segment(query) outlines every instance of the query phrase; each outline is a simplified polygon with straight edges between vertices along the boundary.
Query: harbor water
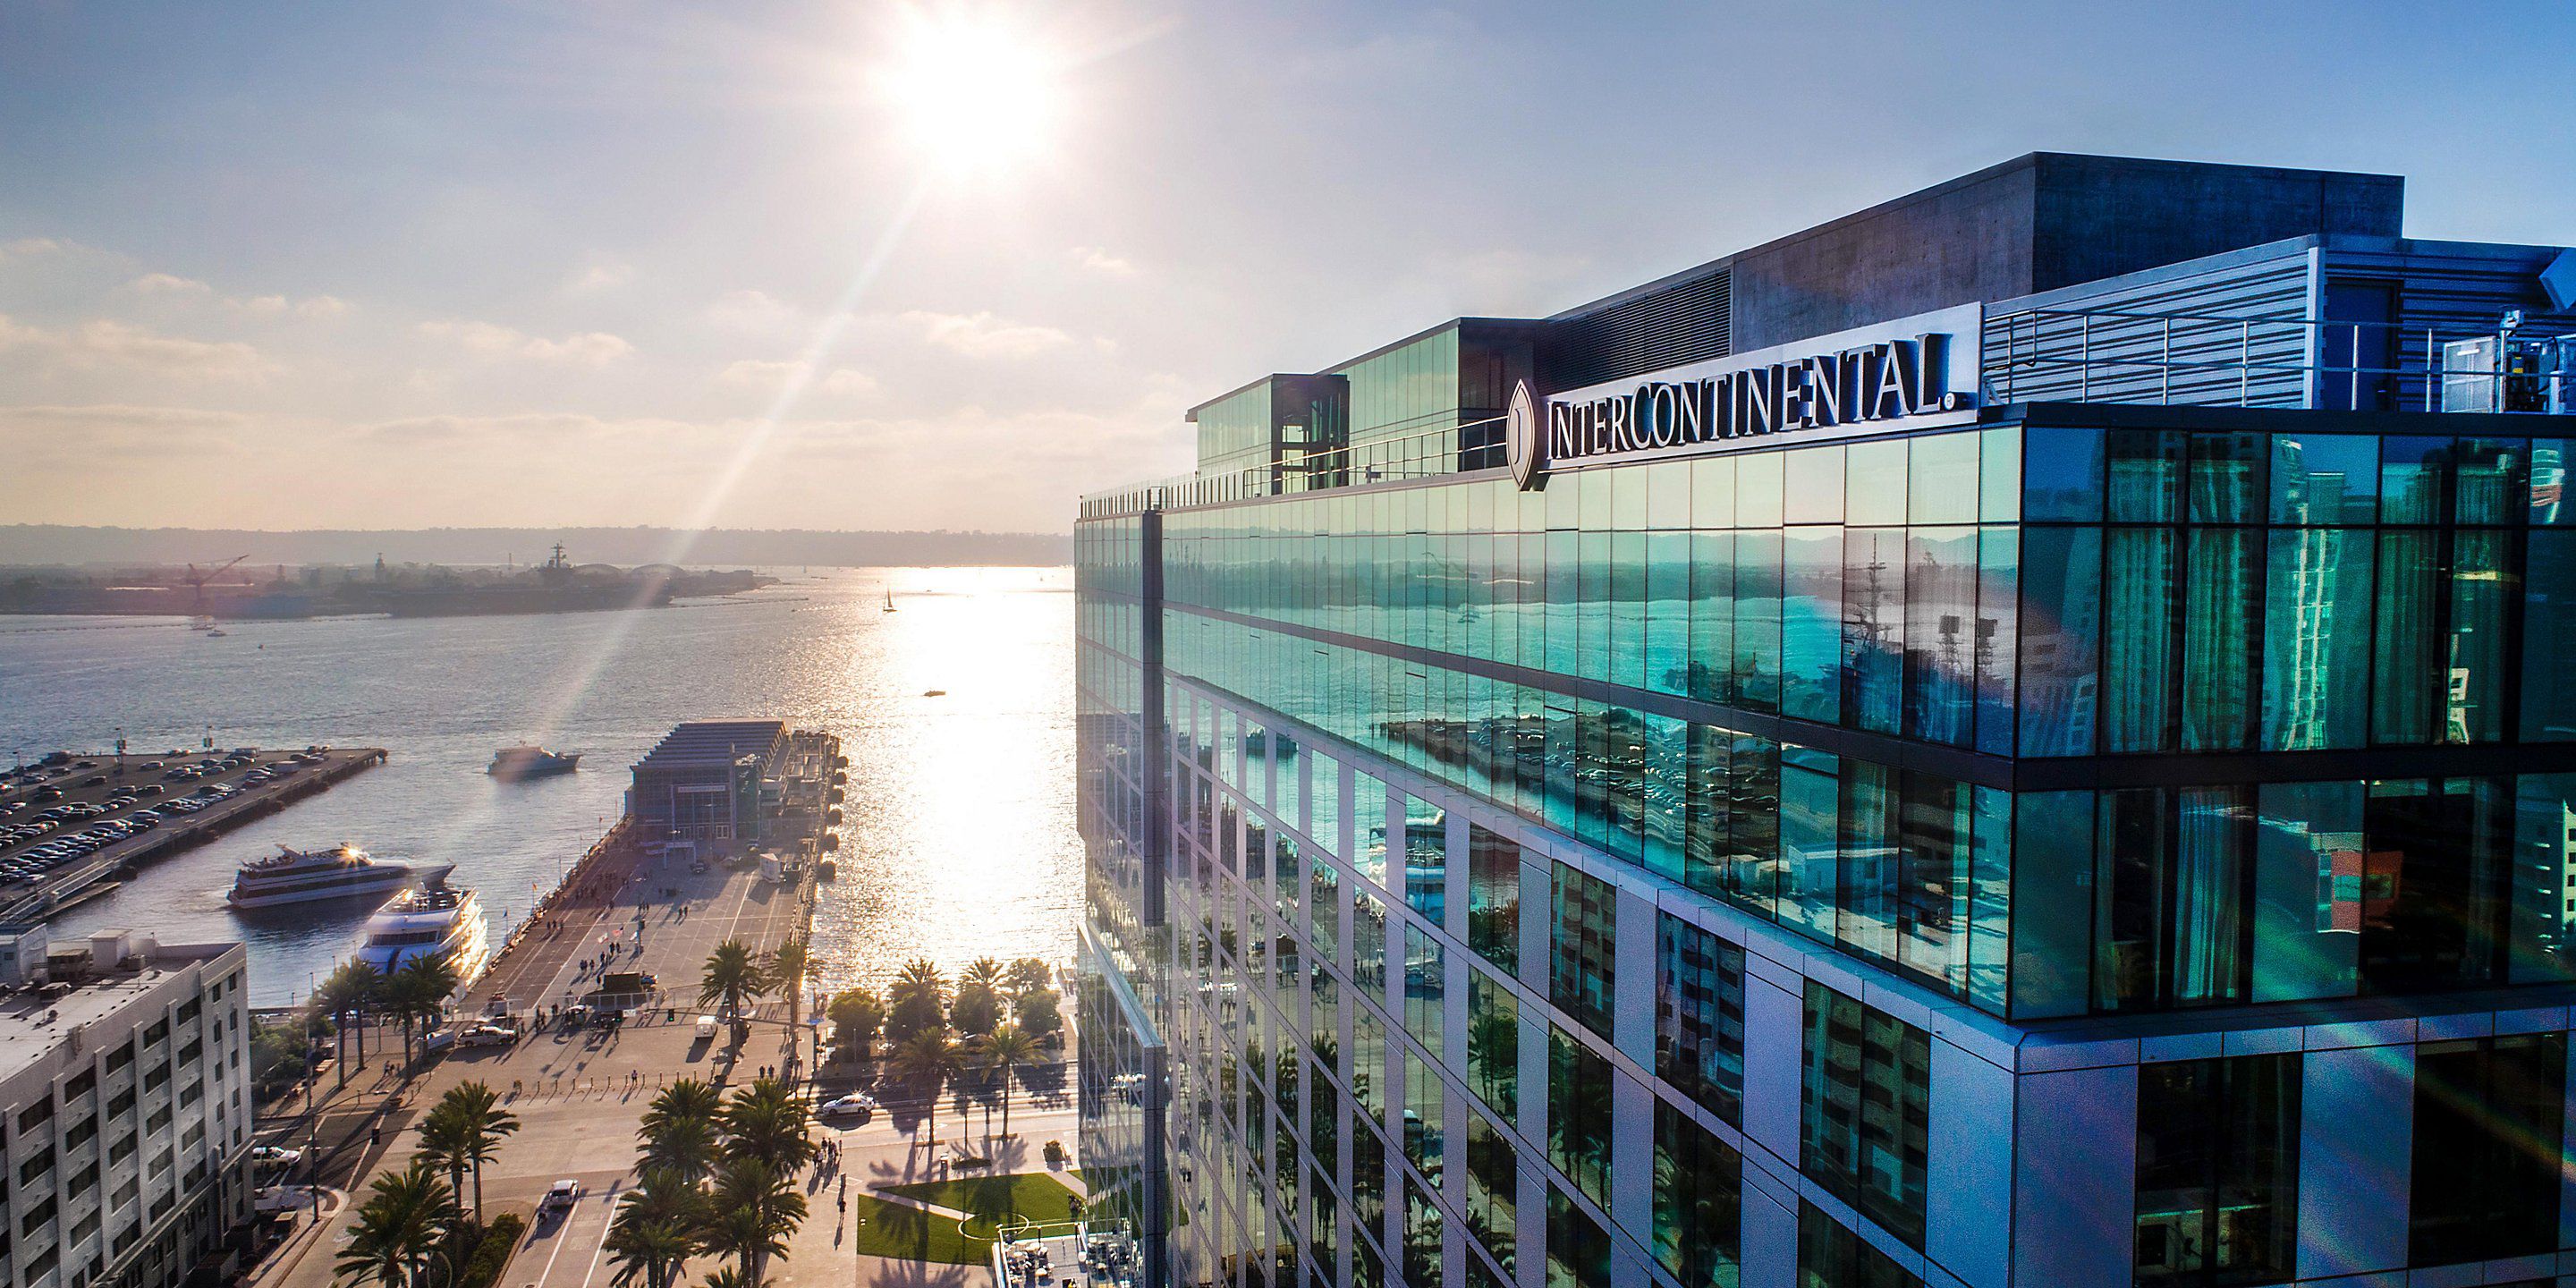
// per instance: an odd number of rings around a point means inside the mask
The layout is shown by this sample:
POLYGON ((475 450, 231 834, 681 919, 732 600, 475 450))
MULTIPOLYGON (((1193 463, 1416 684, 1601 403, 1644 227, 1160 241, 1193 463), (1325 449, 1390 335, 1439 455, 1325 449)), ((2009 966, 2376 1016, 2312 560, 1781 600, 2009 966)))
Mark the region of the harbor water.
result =
POLYGON ((1068 569, 788 569, 783 584, 743 597, 625 613, 226 623, 222 638, 206 638, 178 619, 0 617, 0 758, 109 748, 121 727, 138 760, 175 747, 332 744, 386 747, 389 763, 154 867, 54 924, 58 936, 124 926, 176 943, 236 939, 249 943, 254 1004, 289 1002, 358 944, 367 910, 345 907, 238 915, 222 901, 238 862, 289 845, 302 849, 346 840, 379 853, 457 865, 455 879, 480 890, 494 944, 622 810, 627 767, 678 721, 719 717, 773 717, 838 735, 852 764, 834 883, 824 886, 813 938, 823 983, 882 980, 913 955, 956 967, 979 956, 1067 958, 1080 897, 1080 856, 1072 818, 1072 601, 1068 569), (511 784, 483 772, 496 748, 525 743, 583 753, 579 772, 511 784), (898 612, 881 611, 889 583, 898 612))

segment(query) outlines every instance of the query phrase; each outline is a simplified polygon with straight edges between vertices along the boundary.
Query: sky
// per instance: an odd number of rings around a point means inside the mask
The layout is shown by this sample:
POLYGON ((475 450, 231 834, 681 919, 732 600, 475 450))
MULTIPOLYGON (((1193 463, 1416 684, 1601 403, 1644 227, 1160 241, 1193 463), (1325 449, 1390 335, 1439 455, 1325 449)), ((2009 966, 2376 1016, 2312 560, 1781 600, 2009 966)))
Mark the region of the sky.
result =
POLYGON ((2412 236, 2565 244, 2576 239, 2576 7, 2562 3, 1758 4, 935 2, 118 3, 0 0, 0 522, 291 528, 563 524, 1053 531, 1068 528, 1078 493, 1189 469, 1188 407, 1270 371, 1315 370, 1457 315, 1539 316, 2035 149, 2402 173, 2412 236))

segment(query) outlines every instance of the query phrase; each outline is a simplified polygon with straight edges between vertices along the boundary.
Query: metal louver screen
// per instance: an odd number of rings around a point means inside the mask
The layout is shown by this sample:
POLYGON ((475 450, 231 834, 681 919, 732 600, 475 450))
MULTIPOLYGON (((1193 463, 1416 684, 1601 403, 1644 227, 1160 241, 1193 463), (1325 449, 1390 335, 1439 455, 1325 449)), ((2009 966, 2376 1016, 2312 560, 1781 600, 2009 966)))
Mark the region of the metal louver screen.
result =
POLYGON ((1726 269, 1718 268, 1546 326, 1541 344, 1542 379, 1550 390, 1572 389, 1726 355, 1731 352, 1731 276, 1726 269))

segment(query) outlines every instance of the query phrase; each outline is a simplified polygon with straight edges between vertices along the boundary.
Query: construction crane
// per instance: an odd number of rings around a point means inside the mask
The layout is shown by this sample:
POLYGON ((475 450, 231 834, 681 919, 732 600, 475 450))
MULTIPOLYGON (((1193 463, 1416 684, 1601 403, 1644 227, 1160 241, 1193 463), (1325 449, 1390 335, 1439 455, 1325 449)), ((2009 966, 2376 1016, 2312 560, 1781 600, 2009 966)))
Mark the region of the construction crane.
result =
POLYGON ((207 616, 205 589, 207 583, 247 559, 247 554, 234 558, 220 567, 201 575, 193 563, 187 565, 187 572, 184 580, 194 588, 192 616, 207 616))

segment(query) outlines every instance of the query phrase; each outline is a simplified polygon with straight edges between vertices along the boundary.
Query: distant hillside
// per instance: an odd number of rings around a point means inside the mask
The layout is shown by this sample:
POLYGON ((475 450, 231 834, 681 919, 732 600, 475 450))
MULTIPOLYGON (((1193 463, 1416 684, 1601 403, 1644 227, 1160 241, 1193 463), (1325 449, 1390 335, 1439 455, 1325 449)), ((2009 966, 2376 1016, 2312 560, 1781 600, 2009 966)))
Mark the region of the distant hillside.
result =
POLYGON ((574 563, 638 564, 669 561, 695 566, 800 565, 859 566, 1057 565, 1071 562, 1070 534, 709 529, 683 541, 683 534, 668 528, 441 528, 421 530, 327 530, 287 531, 117 528, 0 524, 0 564, 219 563, 245 553, 250 564, 365 564, 381 556, 387 563, 438 563, 463 565, 542 562, 557 541, 574 563))

